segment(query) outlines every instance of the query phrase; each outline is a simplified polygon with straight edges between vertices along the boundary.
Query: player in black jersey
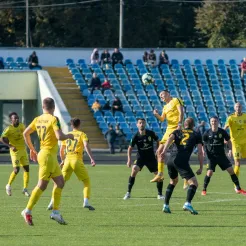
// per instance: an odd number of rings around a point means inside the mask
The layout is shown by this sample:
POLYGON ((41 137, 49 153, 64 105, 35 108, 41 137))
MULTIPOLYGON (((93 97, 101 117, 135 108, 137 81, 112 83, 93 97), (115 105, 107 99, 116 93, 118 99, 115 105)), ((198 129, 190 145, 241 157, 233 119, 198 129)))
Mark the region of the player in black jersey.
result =
MULTIPOLYGON (((156 175, 158 171, 158 167, 157 160, 155 155, 154 146, 154 142, 157 142, 157 147, 158 149, 159 141, 158 137, 153 131, 145 129, 146 123, 145 119, 137 119, 137 123, 138 131, 133 137, 131 140, 128 150, 128 158, 127 165, 130 169, 132 163, 131 156, 132 150, 135 145, 137 146, 137 159, 132 167, 131 176, 130 174, 128 185, 128 190, 126 194, 123 199, 125 200, 129 199, 131 195, 131 191, 135 181, 135 178, 138 172, 145 166, 149 169, 150 172, 155 174, 156 175)), ((156 198, 164 200, 164 198, 162 194, 163 182, 162 180, 161 182, 157 182, 158 197, 156 198)))
POLYGON ((173 141, 177 148, 177 153, 171 153, 171 154, 167 162, 168 173, 170 177, 170 182, 168 186, 166 191, 165 200, 163 208, 163 212, 167 213, 171 213, 169 206, 169 202, 172 194, 175 187, 178 182, 178 172, 181 177, 187 181, 189 185, 186 201, 183 207, 184 211, 189 211, 193 214, 198 214, 198 212, 192 208, 191 202, 196 192, 198 185, 197 180, 189 164, 190 157, 192 153, 195 146, 197 145, 198 153, 198 158, 200 165, 200 167, 196 173, 198 175, 202 174, 203 162, 202 139, 201 134, 193 130, 194 126, 194 120, 191 118, 187 118, 184 122, 184 130, 176 130, 171 134, 164 147, 162 154, 163 157, 165 157, 168 149, 173 141))
POLYGON ((231 142, 230 137, 227 132, 223 129, 218 127, 219 121, 218 123, 218 118, 219 117, 215 116, 210 119, 210 124, 211 128, 204 133, 203 138, 204 146, 209 162, 207 169, 207 173, 204 179, 204 183, 203 188, 202 195, 206 195, 208 185, 212 176, 215 171, 217 165, 224 171, 225 169, 229 173, 233 182, 234 183, 238 193, 245 195, 246 193, 245 191, 241 189, 238 178, 234 172, 232 165, 227 157, 225 153, 225 149, 224 142, 228 143, 229 150, 228 154, 230 158, 232 155, 232 146, 231 142))

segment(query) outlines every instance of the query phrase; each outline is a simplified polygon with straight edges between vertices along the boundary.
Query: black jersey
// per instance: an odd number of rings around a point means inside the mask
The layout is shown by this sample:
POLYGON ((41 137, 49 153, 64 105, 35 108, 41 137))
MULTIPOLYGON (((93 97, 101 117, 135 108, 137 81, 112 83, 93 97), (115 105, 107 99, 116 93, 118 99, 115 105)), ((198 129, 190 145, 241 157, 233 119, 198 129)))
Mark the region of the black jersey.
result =
POLYGON ((186 158, 190 158, 191 153, 192 154, 194 147, 198 144, 202 144, 202 138, 201 134, 193 130, 189 129, 185 129, 181 130, 176 130, 172 133, 175 137, 174 140, 174 142, 177 148, 177 152, 176 154, 177 156, 182 155, 183 157, 183 154, 186 158))
POLYGON ((224 140, 228 141, 229 139, 230 141, 230 137, 228 134, 224 129, 220 128, 219 127, 217 132, 214 132, 210 129, 205 132, 203 136, 203 140, 205 147, 206 152, 209 158, 210 157, 214 157, 222 155, 224 156, 225 154, 224 144, 224 140))
POLYGON ((134 147, 136 144, 138 149, 137 156, 138 158, 151 159, 155 158, 154 145, 154 141, 158 141, 158 137, 153 131, 145 129, 145 135, 140 135, 139 131, 135 134, 131 140, 130 145, 132 147, 134 147))

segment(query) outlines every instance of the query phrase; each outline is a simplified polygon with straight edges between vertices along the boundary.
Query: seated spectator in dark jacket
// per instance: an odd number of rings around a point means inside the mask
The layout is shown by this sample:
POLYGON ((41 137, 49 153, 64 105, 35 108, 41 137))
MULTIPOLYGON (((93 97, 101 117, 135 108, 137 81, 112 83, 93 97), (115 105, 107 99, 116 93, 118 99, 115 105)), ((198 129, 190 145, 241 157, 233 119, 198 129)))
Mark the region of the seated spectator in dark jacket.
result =
POLYGON ((123 112, 123 106, 121 101, 117 96, 113 102, 112 106, 112 110, 113 116, 115 112, 118 111, 123 112))
POLYGON ((108 100, 102 108, 102 110, 111 110, 110 104, 110 100, 109 102, 108 100))
POLYGON ((149 65, 149 55, 147 51, 145 51, 143 57, 143 61, 145 65, 149 65))
POLYGON ((121 52, 120 52, 118 48, 115 48, 115 49, 112 55, 112 66, 114 67, 115 64, 119 63, 123 65, 123 56, 121 52))
POLYGON ((117 135, 112 126, 110 124, 109 129, 105 134, 105 138, 106 138, 110 149, 110 153, 113 154, 115 154, 115 148, 114 146, 117 135))
POLYGON ((105 64, 110 64, 111 63, 111 59, 110 54, 106 48, 103 53, 101 55, 101 61, 102 65, 105 64))
POLYGON ((29 68, 32 69, 41 69, 43 68, 39 65, 39 61, 35 51, 33 51, 33 52, 29 57, 28 64, 29 62, 29 68))
POLYGON ((96 89, 100 89, 101 87, 101 82, 99 78, 98 78, 96 73, 93 73, 93 77, 91 78, 91 82, 89 88, 91 88, 91 94, 93 94, 93 91, 96 89))
POLYGON ((166 64, 169 65, 169 60, 168 56, 165 52, 165 50, 163 50, 160 55, 159 58, 159 68, 162 64, 166 64))
POLYGON ((95 48, 92 53, 91 56, 91 64, 99 64, 100 63, 99 56, 99 52, 97 48, 95 48))
POLYGON ((102 88, 102 92, 104 92, 106 90, 110 90, 111 89, 111 85, 109 80, 106 78, 105 79, 101 86, 102 88))
POLYGON ((119 141, 120 152, 122 152, 124 148, 127 148, 126 135, 120 128, 119 125, 116 125, 115 127, 115 131, 117 135, 118 143, 119 141))
POLYGON ((241 64, 241 78, 243 78, 245 73, 246 73, 246 56, 243 60, 243 62, 241 64))
POLYGON ((151 49, 149 55, 149 59, 148 57, 149 63, 153 66, 157 65, 156 64, 156 54, 155 54, 153 49, 151 49))
POLYGON ((4 69, 4 64, 2 60, 0 60, 0 69, 4 69))

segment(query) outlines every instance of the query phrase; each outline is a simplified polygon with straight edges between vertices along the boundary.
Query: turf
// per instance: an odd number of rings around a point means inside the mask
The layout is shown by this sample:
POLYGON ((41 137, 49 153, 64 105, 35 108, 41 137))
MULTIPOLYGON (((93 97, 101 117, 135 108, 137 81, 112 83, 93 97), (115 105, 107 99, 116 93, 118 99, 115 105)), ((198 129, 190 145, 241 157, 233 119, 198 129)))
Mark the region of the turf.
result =
MULTIPOLYGON (((94 168, 88 166, 92 184, 92 193, 91 204, 96 207, 96 211, 89 211, 82 208, 82 184, 73 176, 64 189, 61 209, 64 219, 68 221, 68 226, 62 226, 49 219, 49 213, 46 208, 50 198, 52 184, 43 195, 33 211, 34 227, 27 226, 19 213, 25 208, 28 199, 21 194, 22 180, 22 172, 18 176, 13 185, 13 197, 8 197, 5 192, 5 184, 12 169, 11 165, 1 165, 0 170, 1 204, 0 217, 0 245, 77 245, 103 245, 107 246, 132 245, 211 245, 246 245, 244 234, 246 226, 246 197, 235 194, 231 180, 227 173, 217 170, 211 181, 206 198, 200 195, 204 173, 199 178, 200 186, 193 202, 193 206, 200 214, 195 216, 181 210, 187 193, 182 189, 182 182, 180 182, 174 192, 170 205, 173 214, 162 214, 162 208, 163 202, 156 199, 157 195, 156 185, 148 183, 152 176, 146 169, 139 173, 132 191, 132 198, 126 201, 122 199, 126 191, 130 169, 124 166, 113 166, 101 165, 94 168)), ((30 187, 34 187, 37 181, 37 166, 31 166, 31 174, 30 187)), ((246 188, 246 167, 241 167, 241 186, 246 188)), ((164 184, 164 190, 168 183, 167 179, 164 184)))

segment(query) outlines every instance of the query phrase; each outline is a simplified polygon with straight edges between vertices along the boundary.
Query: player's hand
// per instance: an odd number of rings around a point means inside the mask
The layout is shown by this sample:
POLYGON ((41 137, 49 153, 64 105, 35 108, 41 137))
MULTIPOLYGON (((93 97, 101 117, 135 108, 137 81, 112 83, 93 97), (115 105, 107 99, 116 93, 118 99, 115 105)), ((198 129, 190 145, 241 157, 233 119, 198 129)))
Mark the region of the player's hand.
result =
POLYGON ((128 160, 127 165, 128 168, 132 167, 131 166, 131 160, 128 160))
POLYGON ((60 168, 62 169, 64 165, 64 161, 63 160, 60 164, 60 168))
POLYGON ((91 166, 94 167, 96 166, 96 164, 94 160, 95 159, 91 159, 91 166))
POLYGON ((176 129, 179 130, 183 129, 182 128, 181 124, 180 126, 179 124, 176 129))
POLYGON ((159 110, 155 109, 153 111, 154 116, 158 115, 158 111, 159 110))
POLYGON ((229 158, 232 158, 232 150, 229 150, 228 155, 229 158))
POLYGON ((165 152, 161 152, 160 156, 161 156, 162 159, 164 159, 166 154, 165 152))
POLYGON ((197 170, 196 173, 198 175, 202 174, 202 169, 201 168, 197 170))
POLYGON ((18 152, 17 151, 16 147, 13 146, 9 148, 14 152, 18 152))
POLYGON ((35 150, 30 150, 30 159, 35 162, 37 162, 37 151, 35 150))

